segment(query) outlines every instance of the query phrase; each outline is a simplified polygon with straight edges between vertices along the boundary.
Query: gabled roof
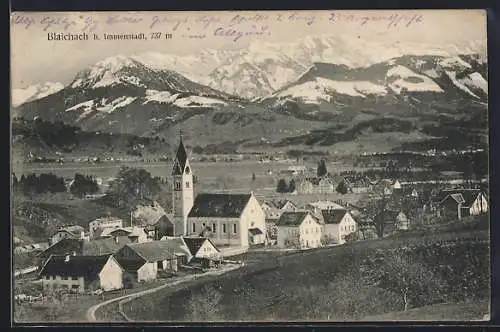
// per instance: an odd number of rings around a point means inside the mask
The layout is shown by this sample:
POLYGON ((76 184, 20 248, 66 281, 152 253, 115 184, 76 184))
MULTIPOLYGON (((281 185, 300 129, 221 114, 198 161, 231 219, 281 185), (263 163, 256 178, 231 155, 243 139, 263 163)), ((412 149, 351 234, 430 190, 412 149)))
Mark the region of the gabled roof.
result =
POLYGON ((71 236, 75 238, 79 238, 82 231, 83 233, 84 229, 84 228, 80 226, 76 225, 71 225, 73 226, 67 226, 59 229, 52 235, 54 235, 60 232, 65 232, 69 234, 71 236))
POLYGON ((87 255, 95 255, 114 254, 119 250, 125 245, 131 243, 131 240, 126 236, 119 236, 114 238, 110 238, 98 239, 90 241, 84 241, 82 248, 82 254, 87 255))
POLYGON ((78 239, 72 239, 74 238, 68 239, 63 239, 50 246, 50 247, 43 251, 36 256, 42 258, 47 258, 52 255, 62 255, 74 253, 81 254, 83 250, 83 246, 84 240, 78 239))
POLYGON ((321 212, 325 224, 339 224, 347 213, 348 213, 348 211, 344 209, 334 209, 332 210, 322 210, 321 212))
POLYGON ((211 243, 215 249, 219 252, 219 250, 212 242, 209 238, 199 237, 183 237, 183 239, 191 254, 191 255, 195 256, 198 252, 202 245, 207 241, 211 243))
POLYGON ((447 189, 441 191, 438 197, 439 202, 443 202, 449 195, 453 199, 458 203, 462 203, 464 207, 470 207, 482 192, 480 189, 447 189))
POLYGON ((309 203, 307 205, 315 208, 319 208, 320 210, 333 209, 345 209, 344 207, 339 204, 332 201, 318 201, 309 203))
POLYGON ((67 262, 65 254, 60 256, 51 256, 42 268, 40 274, 42 276, 55 276, 78 277, 83 277, 90 280, 96 279, 98 275, 102 270, 107 261, 110 259, 111 255, 91 256, 68 256, 69 260, 67 262))
POLYGON ((292 201, 288 200, 281 200, 274 203, 274 204, 278 209, 282 209, 287 203, 291 203, 295 208, 296 206, 292 201))
POLYGON ((307 211, 301 211, 297 212, 284 212, 276 224, 278 226, 300 226, 300 225, 306 217, 306 216, 311 214, 307 211))
POLYGON ((252 195, 250 194, 217 194, 219 193, 212 194, 207 193, 203 194, 199 194, 196 198, 192 207, 187 217, 211 217, 234 218, 239 218, 247 205, 252 195))
POLYGON ((187 154, 181 137, 178 148, 177 150, 172 173, 174 175, 179 175, 183 174, 184 170, 187 160, 187 154))
POLYGON ((176 254, 186 254, 187 256, 191 256, 189 249, 183 239, 179 237, 174 238, 170 238, 163 240, 140 243, 128 244, 126 245, 134 251, 144 259, 149 262, 154 262, 162 260, 173 259, 176 257, 176 254))

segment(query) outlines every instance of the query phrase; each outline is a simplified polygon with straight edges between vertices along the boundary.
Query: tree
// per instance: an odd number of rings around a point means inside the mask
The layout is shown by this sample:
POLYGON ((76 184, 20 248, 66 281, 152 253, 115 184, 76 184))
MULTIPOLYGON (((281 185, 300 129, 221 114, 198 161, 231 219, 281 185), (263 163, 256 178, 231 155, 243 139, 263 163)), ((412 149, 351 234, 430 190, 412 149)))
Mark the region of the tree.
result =
POLYGON ((278 182, 276 191, 279 193, 284 193, 288 192, 288 186, 285 179, 280 179, 278 182))
POLYGON ((346 181, 341 181, 336 188, 336 191, 341 194, 347 194, 348 190, 348 188, 345 182, 346 181))
POLYGON ((124 167, 122 167, 118 173, 115 180, 111 183, 107 193, 107 195, 117 207, 135 206, 145 200, 155 200, 161 192, 160 184, 152 177, 150 173, 143 169, 124 167))
POLYGON ((220 307, 220 303, 222 299, 222 295, 220 291, 213 285, 208 284, 204 286, 198 291, 191 293, 191 296, 187 304, 187 307, 191 316, 191 321, 215 321, 222 318, 220 307))
POLYGON ((440 295, 446 286, 440 275, 436 274, 424 264, 412 258, 411 253, 403 248, 399 248, 385 253, 379 251, 365 261, 362 269, 364 274, 364 278, 370 283, 376 286, 398 294, 402 300, 404 312, 411 307, 417 307, 427 305, 430 299, 436 302, 436 295, 440 295))
POLYGON ((80 197, 84 196, 88 194, 94 194, 99 191, 99 187, 97 183, 94 179, 89 176, 85 176, 78 173, 76 173, 73 182, 70 187, 70 192, 74 195, 80 197))
POLYGON ((296 188, 296 184, 294 179, 291 179, 289 183, 288 190, 288 192, 292 193, 295 192, 296 188))
POLYGON ((327 175, 327 170, 326 163, 325 159, 322 159, 319 163, 317 169, 317 175, 318 177, 322 177, 326 175, 327 175))

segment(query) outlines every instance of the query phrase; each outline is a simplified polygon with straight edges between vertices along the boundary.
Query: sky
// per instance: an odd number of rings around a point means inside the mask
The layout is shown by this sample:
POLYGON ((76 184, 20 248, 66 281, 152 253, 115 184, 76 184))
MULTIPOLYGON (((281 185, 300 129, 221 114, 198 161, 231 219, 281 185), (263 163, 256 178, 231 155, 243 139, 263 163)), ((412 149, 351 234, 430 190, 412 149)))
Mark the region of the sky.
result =
POLYGON ((486 44, 486 12, 482 10, 432 10, 394 11, 299 11, 221 12, 93 12, 71 13, 11 13, 11 72, 12 88, 20 88, 47 81, 69 83, 78 71, 106 57, 117 55, 135 55, 147 52, 154 52, 179 55, 195 55, 205 49, 225 50, 245 48, 259 40, 271 43, 291 42, 304 37, 324 34, 345 36, 390 45, 400 42, 409 43, 424 43, 430 47, 451 44, 459 48, 471 42, 486 44), (80 41, 58 41, 48 40, 48 33, 64 33, 79 34, 84 32, 88 34, 90 40, 80 41), (103 34, 138 33, 142 32, 149 40, 103 40, 103 34), (151 39, 152 32, 171 33, 172 39, 151 39), (102 40, 93 40, 93 34, 97 34, 102 40))

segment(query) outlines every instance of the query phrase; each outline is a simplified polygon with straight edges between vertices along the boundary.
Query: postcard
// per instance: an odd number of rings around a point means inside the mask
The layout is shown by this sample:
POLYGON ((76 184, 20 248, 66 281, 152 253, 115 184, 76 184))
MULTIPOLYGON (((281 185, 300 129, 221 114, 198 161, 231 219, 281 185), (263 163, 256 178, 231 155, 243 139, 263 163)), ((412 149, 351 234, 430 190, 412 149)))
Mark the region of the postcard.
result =
POLYGON ((11 12, 11 40, 12 312, 15 323, 58 323, 137 322, 176 323, 209 322, 293 322, 488 321, 490 316, 490 260, 488 140, 488 76, 486 12, 481 10, 326 10, 318 11, 126 12, 11 12))

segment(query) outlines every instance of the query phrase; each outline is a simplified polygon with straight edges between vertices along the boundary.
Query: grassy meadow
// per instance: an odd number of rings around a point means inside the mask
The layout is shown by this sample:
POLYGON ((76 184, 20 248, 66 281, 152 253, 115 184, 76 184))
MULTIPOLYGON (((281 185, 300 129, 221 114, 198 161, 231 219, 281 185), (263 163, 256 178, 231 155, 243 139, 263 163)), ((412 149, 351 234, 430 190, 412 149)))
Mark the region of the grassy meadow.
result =
MULTIPOLYGON (((266 254, 259 260, 250 253, 246 257, 238 257, 248 262, 244 268, 224 276, 212 283, 191 287, 172 294, 159 292, 127 303, 124 310, 132 319, 143 322, 239 321, 356 321, 365 318, 386 315, 403 311, 403 304, 396 279, 393 284, 373 284, 365 280, 362 267, 366 264, 365 259, 379 252, 385 255, 394 249, 402 247, 413 247, 410 271, 416 266, 421 269, 419 275, 409 287, 420 287, 426 293, 415 292, 414 302, 410 302, 409 310, 421 310, 430 305, 452 306, 441 313, 421 317, 439 317, 443 320, 480 319, 488 312, 484 304, 489 298, 489 244, 488 219, 472 221, 473 226, 460 229, 459 224, 440 230, 433 229, 408 232, 405 236, 363 241, 331 248, 323 248, 297 253, 280 255, 266 254), (473 314, 460 316, 460 310, 466 310, 471 302, 477 307, 473 314), (461 305, 468 300, 468 306, 461 305)), ((390 261, 382 261, 380 270, 391 269, 390 261)), ((410 311, 405 311, 407 317, 412 317, 410 311)))

